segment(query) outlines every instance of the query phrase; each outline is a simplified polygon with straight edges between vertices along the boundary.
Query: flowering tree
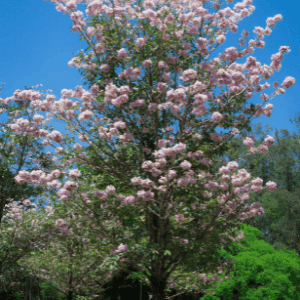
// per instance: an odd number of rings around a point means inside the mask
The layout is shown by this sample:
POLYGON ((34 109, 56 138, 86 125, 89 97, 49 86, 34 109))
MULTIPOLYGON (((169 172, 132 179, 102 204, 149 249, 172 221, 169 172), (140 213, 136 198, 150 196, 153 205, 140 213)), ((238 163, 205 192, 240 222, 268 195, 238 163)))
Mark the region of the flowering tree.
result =
MULTIPOLYGON (((125 258, 133 262, 150 284, 154 300, 164 299, 167 285, 177 281, 171 276, 178 268, 189 269, 198 267, 204 273, 226 267, 215 258, 213 249, 234 239, 234 232, 242 221, 264 212, 259 203, 243 206, 244 201, 249 199, 249 193, 261 191, 263 181, 259 178, 251 178, 251 174, 245 169, 240 169, 236 161, 219 161, 218 156, 237 132, 243 133, 253 118, 264 114, 269 117, 274 106, 265 103, 294 84, 295 78, 287 77, 281 85, 274 84, 275 91, 270 97, 263 92, 271 84, 260 82, 273 76, 274 70, 279 71, 284 54, 290 51, 287 46, 280 47, 279 52, 273 55, 271 65, 262 65, 252 56, 248 56, 245 63, 237 63, 238 59, 245 57, 254 52, 254 48, 264 48, 264 35, 269 35, 277 21, 282 19, 281 14, 268 19, 266 28, 255 27, 256 39, 248 41, 248 32, 244 31, 238 46, 245 46, 245 50, 229 47, 212 60, 211 55, 218 45, 223 44, 229 31, 236 32, 238 22, 253 12, 252 0, 245 0, 230 7, 221 8, 224 3, 220 1, 138 1, 138 5, 133 5, 135 1, 111 1, 107 4, 99 0, 89 1, 74 0, 66 1, 52 0, 57 6, 57 10, 69 14, 74 23, 73 32, 80 31, 91 47, 91 52, 73 59, 69 64, 89 70, 91 79, 96 74, 102 75, 87 91, 80 87, 73 90, 62 90, 62 98, 55 102, 55 95, 48 95, 44 101, 40 95, 21 92, 15 93, 13 99, 17 101, 29 101, 36 114, 39 109, 49 112, 58 119, 65 123, 73 139, 56 130, 48 132, 41 123, 42 116, 37 114, 28 123, 19 118, 10 128, 17 134, 29 134, 37 139, 44 138, 43 145, 53 145, 61 156, 57 169, 48 174, 40 170, 30 172, 20 171, 15 180, 20 183, 44 184, 57 191, 60 201, 69 204, 82 213, 83 218, 91 220, 103 242, 111 244, 110 261, 116 263, 125 258), (120 194, 112 184, 100 189, 96 181, 87 189, 80 179, 82 175, 79 169, 70 170, 75 161, 93 170, 101 170, 128 186, 120 194), (262 92, 260 97, 264 104, 244 107, 255 92, 262 92), (79 3, 87 3, 86 13, 90 18, 88 26, 81 11, 75 11, 79 3), (56 180, 62 175, 70 179, 61 186, 56 180), (85 152, 86 144, 93 150, 91 156, 85 152), (174 121, 179 123, 179 131, 174 133, 174 121), (231 131, 217 133, 217 127, 231 131), (138 25, 132 25, 129 20, 136 20, 138 25), (74 141, 77 136, 84 146, 74 141), (183 81, 182 85, 177 84, 178 79, 183 81)), ((275 140, 269 136, 255 149, 252 138, 245 136, 243 143, 249 147, 249 153, 266 153, 275 140)), ((271 191, 277 187, 275 182, 266 182, 266 188, 271 191)))
POLYGON ((50 243, 45 247, 38 248, 39 251, 26 256, 19 260, 18 264, 24 267, 37 278, 45 280, 61 293, 65 295, 66 299, 72 300, 75 293, 81 295, 88 296, 97 292, 101 287, 101 278, 105 276, 109 271, 103 267, 105 260, 99 251, 99 245, 90 238, 85 228, 80 229, 74 224, 76 220, 74 213, 72 218, 65 217, 69 222, 59 218, 52 226, 50 243))
MULTIPOLYGON (((27 135, 24 136, 15 134, 9 126, 14 123, 16 117, 24 118, 31 120, 33 116, 29 108, 29 103, 23 102, 12 102, 10 97, 4 100, 0 97, 0 107, 2 122, 1 124, 2 128, 0 138, 0 222, 0 265, 1 287, 4 288, 9 282, 13 282, 20 270, 18 264, 19 259, 25 256, 40 242, 42 243, 45 237, 44 233, 36 232, 36 227, 34 223, 40 221, 40 216, 38 212, 34 218, 32 210, 35 210, 35 206, 41 204, 45 198, 41 194, 43 190, 41 186, 33 186, 27 183, 19 184, 15 181, 15 177, 21 169, 29 171, 39 168, 48 171, 51 167, 53 163, 47 159, 47 154, 44 150, 44 146, 34 138, 27 135)), ((34 87, 26 88, 26 92, 34 87)))
POLYGON ((16 273, 20 269, 16 263, 38 247, 44 248, 49 242, 49 234, 42 229, 44 221, 45 213, 40 210, 36 211, 35 204, 32 204, 28 199, 19 204, 15 201, 12 202, 6 205, 0 229, 0 265, 1 287, 2 288, 11 284, 16 277, 16 273))
MULTIPOLYGON (((38 197, 42 191, 41 187, 34 187, 31 185, 26 183, 19 185, 14 179, 20 170, 26 170, 30 171, 35 169, 38 167, 47 171, 52 167, 53 163, 47 159, 48 154, 44 150, 44 146, 34 138, 28 135, 23 136, 15 133, 11 130, 10 125, 14 124, 16 116, 20 118, 18 119, 27 122, 33 119, 33 114, 29 107, 29 103, 23 102, 15 102, 11 103, 11 97, 4 100, 0 97, 0 109, 2 119, 6 113, 8 119, 2 121, 1 125, 2 127, 0 139, 1 146, 0 151, 0 176, 1 180, 0 185, 0 224, 2 219, 5 205, 13 201, 17 201, 24 200, 34 196, 37 203, 38 197)), ((32 89, 34 87, 26 88, 27 91, 32 89)))

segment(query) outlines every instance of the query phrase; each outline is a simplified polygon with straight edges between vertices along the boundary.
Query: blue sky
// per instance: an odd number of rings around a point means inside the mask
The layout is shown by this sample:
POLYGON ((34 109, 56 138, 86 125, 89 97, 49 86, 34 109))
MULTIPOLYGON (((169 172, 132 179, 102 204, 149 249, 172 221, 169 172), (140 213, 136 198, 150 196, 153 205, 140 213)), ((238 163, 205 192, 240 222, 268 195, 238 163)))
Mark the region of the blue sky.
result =
MULTIPOLYGON (((0 2, 1 17, 0 22, 1 33, 0 38, 0 83, 6 83, 0 97, 5 98, 11 96, 16 89, 23 90, 25 85, 28 87, 43 84, 42 89, 51 89, 59 100, 63 88, 74 90, 77 85, 84 86, 79 72, 75 67, 71 68, 67 64, 76 52, 87 47, 86 41, 79 41, 80 35, 71 31, 72 22, 67 15, 57 11, 54 4, 48 1, 38 0, 10 0, 0 2)), ((268 80, 271 85, 275 81, 282 82, 288 75, 296 78, 296 84, 288 90, 285 95, 280 95, 271 101, 274 106, 273 112, 270 118, 261 116, 254 121, 270 125, 275 129, 286 128, 291 131, 297 131, 296 127, 291 124, 289 119, 295 117, 295 113, 300 111, 300 104, 298 97, 300 78, 299 73, 300 68, 299 29, 300 25, 298 13, 297 0, 285 0, 283 5, 282 0, 254 0, 253 4, 256 8, 252 15, 242 21, 236 34, 230 33, 226 41, 220 50, 237 45, 237 40, 240 36, 241 31, 245 29, 250 32, 250 38, 254 38, 253 30, 255 26, 265 27, 267 18, 281 13, 284 19, 277 24, 271 35, 264 38, 266 45, 264 49, 256 49, 253 55, 263 64, 271 64, 271 55, 278 52, 279 47, 284 45, 289 46, 292 51, 284 57, 281 70, 268 80)), ((262 103, 257 95, 251 99, 255 103, 262 103)), ((61 129, 61 124, 52 124, 61 129)), ((270 89, 269 95, 274 91, 270 89)), ((83 6, 77 7, 82 10, 83 6)))

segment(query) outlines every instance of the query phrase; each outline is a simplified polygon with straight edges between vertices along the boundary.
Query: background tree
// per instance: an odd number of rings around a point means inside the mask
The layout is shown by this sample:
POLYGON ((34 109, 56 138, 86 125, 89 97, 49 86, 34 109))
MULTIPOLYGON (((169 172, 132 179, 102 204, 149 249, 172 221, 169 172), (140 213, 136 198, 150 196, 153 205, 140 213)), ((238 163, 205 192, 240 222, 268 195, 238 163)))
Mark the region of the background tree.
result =
POLYGON ((225 280, 223 275, 220 276, 223 280, 212 286, 212 292, 215 297, 209 294, 200 299, 207 300, 228 299, 262 299, 264 298, 272 300, 281 299, 298 299, 300 295, 300 279, 298 270, 300 261, 295 251, 282 251, 276 250, 269 244, 259 239, 261 234, 259 230, 249 225, 244 224, 243 229, 245 237, 240 244, 236 244, 228 251, 234 258, 234 263, 233 271, 230 275, 230 279, 225 280))
MULTIPOLYGON (((265 216, 257 216, 250 220, 246 220, 245 223, 250 224, 261 231, 263 236, 259 237, 269 243, 277 249, 294 249, 298 254, 297 239, 297 229, 298 218, 296 213, 299 206, 299 198, 298 193, 299 189, 300 163, 300 152, 299 133, 295 133, 291 134, 288 130, 283 129, 279 131, 275 131, 275 142, 272 148, 265 154, 258 153, 251 156, 245 156, 245 160, 240 162, 242 166, 253 170, 252 175, 262 178, 266 182, 270 180, 275 181, 278 185, 278 190, 271 194, 266 191, 259 192, 251 195, 247 203, 260 202, 265 212, 265 216)), ((259 145, 264 138, 274 130, 269 124, 262 128, 261 123, 257 123, 253 130, 247 133, 248 135, 257 138, 254 145, 259 145)), ((245 145, 241 145, 241 136, 232 141, 232 148, 239 153, 239 157, 245 154, 247 150, 245 145)), ((233 158, 230 151, 226 157, 233 158)))
MULTIPOLYGON (((50 153, 46 153, 44 145, 31 136, 16 135, 11 128, 16 117, 27 118, 32 121, 33 116, 33 112, 29 110, 29 103, 19 102, 12 102, 10 97, 5 99, 0 98, 1 125, 0 142, 0 241, 0 274, 1 278, 0 287, 0 291, 8 295, 7 290, 11 282, 23 282, 24 289, 20 289, 26 294, 25 290, 30 293, 28 289, 35 281, 30 275, 29 278, 27 270, 20 267, 17 263, 18 260, 26 255, 31 251, 33 246, 30 243, 36 240, 35 234, 29 230, 24 236, 24 240, 20 243, 18 236, 14 231, 7 232, 7 228, 12 229, 7 222, 2 222, 8 209, 6 207, 16 203, 22 203, 25 199, 29 199, 38 206, 44 206, 46 197, 42 195, 43 189, 41 186, 34 186, 27 183, 20 184, 15 181, 18 172, 22 170, 29 172, 39 167, 48 172, 53 166, 53 162, 48 158, 50 153)), ((25 91, 32 90, 34 87, 27 88, 25 85, 25 91)), ((28 227, 25 221, 24 228, 28 227)), ((17 228, 17 233, 22 228, 17 228)), ((35 206, 29 206, 33 209, 35 206)))
MULTIPOLYGON (((39 167, 48 172, 53 166, 53 162, 46 158, 50 155, 44 151, 44 146, 32 136, 26 135, 18 135, 14 133, 11 127, 16 117, 25 118, 32 120, 33 116, 33 112, 29 110, 29 102, 25 103, 21 101, 11 103, 10 97, 4 100, 1 98, 0 108, 2 120, 1 124, 2 128, 0 138, 0 158, 1 156, 0 165, 0 224, 2 219, 5 205, 13 201, 18 201, 22 199, 32 198, 36 200, 37 205, 42 199, 38 197, 42 192, 41 187, 29 185, 28 183, 19 184, 14 180, 20 170, 25 170, 29 172, 39 167), (4 116, 6 113, 6 120, 4 116)), ((25 88, 25 90, 31 90, 35 87, 25 88)))

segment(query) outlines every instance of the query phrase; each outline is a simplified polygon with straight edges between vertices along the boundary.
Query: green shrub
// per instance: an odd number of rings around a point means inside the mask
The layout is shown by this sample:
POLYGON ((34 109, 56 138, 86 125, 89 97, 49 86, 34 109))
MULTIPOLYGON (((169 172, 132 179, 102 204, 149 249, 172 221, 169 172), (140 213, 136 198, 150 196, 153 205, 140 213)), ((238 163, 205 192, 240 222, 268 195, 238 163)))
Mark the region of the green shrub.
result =
POLYGON ((272 246, 261 240, 256 240, 260 233, 259 230, 248 225, 244 225, 243 231, 244 231, 246 238, 242 241, 242 245, 236 244, 234 248, 238 253, 232 257, 235 263, 234 270, 230 275, 231 279, 224 280, 216 284, 217 287, 213 290, 216 296, 209 294, 201 298, 201 300, 216 299, 232 300, 232 299, 247 300, 254 300, 258 299, 275 300, 281 299, 286 300, 295 300, 300 299, 300 261, 295 251, 277 251, 272 246))

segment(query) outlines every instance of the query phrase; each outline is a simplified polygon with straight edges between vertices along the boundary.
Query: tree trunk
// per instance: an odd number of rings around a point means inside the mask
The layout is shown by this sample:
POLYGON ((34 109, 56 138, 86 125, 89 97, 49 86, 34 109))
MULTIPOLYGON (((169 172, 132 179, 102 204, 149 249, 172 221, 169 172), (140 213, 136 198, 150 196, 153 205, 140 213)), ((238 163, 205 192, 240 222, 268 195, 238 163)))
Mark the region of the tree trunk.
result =
POLYGON ((73 300, 73 291, 69 291, 67 296, 67 300, 73 300))
POLYGON ((165 300, 166 298, 166 287, 167 283, 165 279, 160 277, 152 277, 151 282, 152 293, 152 297, 151 300, 165 300))
POLYGON ((32 284, 31 280, 32 282, 32 278, 30 275, 29 281, 30 279, 29 290, 29 300, 31 300, 31 291, 32 286, 31 282, 32 284))
POLYGON ((37 282, 38 294, 38 300, 42 300, 40 288, 39 282, 39 278, 36 278, 37 282))

